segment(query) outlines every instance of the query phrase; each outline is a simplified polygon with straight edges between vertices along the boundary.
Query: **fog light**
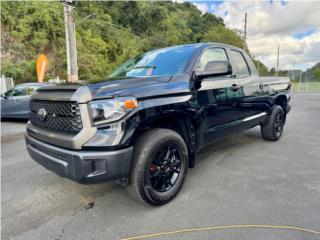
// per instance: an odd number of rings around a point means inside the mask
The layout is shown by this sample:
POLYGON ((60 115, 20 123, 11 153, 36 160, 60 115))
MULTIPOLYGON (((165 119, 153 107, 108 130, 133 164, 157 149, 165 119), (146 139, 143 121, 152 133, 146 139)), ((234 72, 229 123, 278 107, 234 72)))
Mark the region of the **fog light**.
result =
POLYGON ((106 173, 107 171, 107 161, 104 159, 93 159, 95 160, 91 160, 91 172, 88 176, 88 177, 92 177, 101 175, 106 173))

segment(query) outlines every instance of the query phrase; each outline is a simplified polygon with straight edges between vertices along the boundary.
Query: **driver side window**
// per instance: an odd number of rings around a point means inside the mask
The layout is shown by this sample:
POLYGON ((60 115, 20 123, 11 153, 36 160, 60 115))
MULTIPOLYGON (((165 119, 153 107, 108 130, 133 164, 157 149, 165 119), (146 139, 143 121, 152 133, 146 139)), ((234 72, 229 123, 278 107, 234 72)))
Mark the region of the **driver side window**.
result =
POLYGON ((215 61, 228 61, 228 59, 225 50, 222 48, 209 48, 211 49, 206 49, 202 54, 196 67, 197 71, 204 71, 206 66, 208 62, 215 61))

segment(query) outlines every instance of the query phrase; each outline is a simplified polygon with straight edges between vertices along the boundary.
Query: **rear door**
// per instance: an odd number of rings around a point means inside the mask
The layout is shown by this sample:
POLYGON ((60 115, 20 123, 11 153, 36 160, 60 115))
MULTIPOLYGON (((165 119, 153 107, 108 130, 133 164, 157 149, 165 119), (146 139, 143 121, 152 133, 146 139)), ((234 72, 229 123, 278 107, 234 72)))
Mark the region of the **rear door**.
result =
POLYGON ((248 55, 243 51, 236 49, 230 49, 229 53, 232 64, 234 68, 235 76, 233 76, 237 78, 237 82, 239 86, 239 91, 237 92, 238 96, 238 107, 239 111, 238 113, 241 119, 245 119, 259 114, 261 111, 261 102, 260 104, 261 94, 260 81, 252 61, 248 55))

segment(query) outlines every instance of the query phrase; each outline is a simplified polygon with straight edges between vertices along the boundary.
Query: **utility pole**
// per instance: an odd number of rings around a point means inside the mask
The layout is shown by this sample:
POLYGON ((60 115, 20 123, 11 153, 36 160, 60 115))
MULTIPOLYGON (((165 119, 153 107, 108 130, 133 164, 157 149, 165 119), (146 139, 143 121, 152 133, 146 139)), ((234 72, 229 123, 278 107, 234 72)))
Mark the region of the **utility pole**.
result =
POLYGON ((64 11, 65 33, 66 39, 67 61, 68 82, 77 82, 78 80, 78 76, 77 55, 76 42, 75 29, 75 25, 72 13, 73 8, 72 4, 72 0, 62 0, 61 2, 63 3, 64 7, 64 11))
POLYGON ((279 74, 279 45, 278 43, 277 54, 277 77, 279 74))
POLYGON ((246 45, 247 31, 247 12, 245 12, 245 16, 244 29, 244 36, 243 39, 244 37, 243 49, 246 50, 246 45))
POLYGON ((302 72, 300 69, 300 77, 299 81, 298 90, 300 93, 301 87, 302 76, 302 72))
POLYGON ((307 89, 304 91, 308 92, 309 88, 309 84, 308 75, 308 68, 306 71, 305 79, 306 85, 305 89, 307 89))
POLYGON ((293 62, 293 76, 292 79, 293 77, 292 81, 296 80, 295 79, 295 59, 293 62))
MULTIPOLYGON (((260 58, 258 57, 256 57, 257 61, 257 65, 256 68, 257 66, 257 71, 260 76, 260 58)), ((255 58, 255 56, 252 57, 255 58)))

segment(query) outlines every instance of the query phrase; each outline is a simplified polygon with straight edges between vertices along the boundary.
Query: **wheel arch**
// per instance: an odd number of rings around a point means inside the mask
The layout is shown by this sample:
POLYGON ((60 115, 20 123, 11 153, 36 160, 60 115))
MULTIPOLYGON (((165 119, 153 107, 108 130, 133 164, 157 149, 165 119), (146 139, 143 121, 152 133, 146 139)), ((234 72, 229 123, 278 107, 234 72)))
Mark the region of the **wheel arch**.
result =
POLYGON ((276 105, 280 105, 284 111, 286 110, 287 102, 288 102, 288 98, 286 94, 279 94, 274 100, 274 104, 276 105))
POLYGON ((186 144, 188 149, 189 159, 189 167, 194 167, 195 161, 195 148, 196 144, 195 133, 195 128, 194 123, 192 117, 182 112, 172 110, 165 113, 164 112, 150 116, 144 121, 141 121, 135 129, 134 133, 133 133, 130 141, 130 145, 134 145, 138 139, 142 132, 147 131, 154 128, 161 128, 170 129, 178 133, 184 140, 186 144))

